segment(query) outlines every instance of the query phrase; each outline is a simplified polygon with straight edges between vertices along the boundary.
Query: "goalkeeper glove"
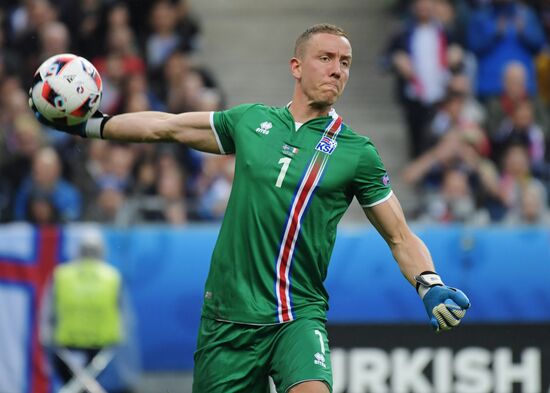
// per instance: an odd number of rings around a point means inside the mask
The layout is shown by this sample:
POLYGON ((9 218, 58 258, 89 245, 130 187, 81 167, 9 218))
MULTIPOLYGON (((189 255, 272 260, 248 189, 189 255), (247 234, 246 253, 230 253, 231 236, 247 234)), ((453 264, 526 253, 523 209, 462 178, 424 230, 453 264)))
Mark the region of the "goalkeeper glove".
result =
POLYGON ((436 332, 443 330, 449 330, 460 323, 470 305, 468 297, 461 290, 444 285, 439 275, 434 272, 427 271, 415 276, 416 284, 416 289, 422 300, 429 317, 432 328, 436 332))
POLYGON ((87 120, 81 123, 74 125, 68 125, 50 121, 40 113, 34 104, 31 97, 29 99, 29 105, 35 116, 40 123, 48 127, 62 131, 72 135, 77 135, 86 138, 90 138, 103 139, 103 129, 106 123, 111 117, 102 113, 98 110, 87 120))

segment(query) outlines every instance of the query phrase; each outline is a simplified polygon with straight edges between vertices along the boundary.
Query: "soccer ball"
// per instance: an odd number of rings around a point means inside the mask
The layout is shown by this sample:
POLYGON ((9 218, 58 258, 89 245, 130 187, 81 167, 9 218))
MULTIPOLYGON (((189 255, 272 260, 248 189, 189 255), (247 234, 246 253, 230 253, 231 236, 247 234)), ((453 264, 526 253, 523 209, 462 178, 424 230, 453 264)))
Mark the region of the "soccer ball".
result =
POLYGON ((44 117, 55 125, 75 125, 83 122, 92 116, 99 106, 102 92, 102 82, 99 73, 89 61, 73 54, 61 54, 50 57, 42 63, 36 72, 30 92, 30 102, 44 117))

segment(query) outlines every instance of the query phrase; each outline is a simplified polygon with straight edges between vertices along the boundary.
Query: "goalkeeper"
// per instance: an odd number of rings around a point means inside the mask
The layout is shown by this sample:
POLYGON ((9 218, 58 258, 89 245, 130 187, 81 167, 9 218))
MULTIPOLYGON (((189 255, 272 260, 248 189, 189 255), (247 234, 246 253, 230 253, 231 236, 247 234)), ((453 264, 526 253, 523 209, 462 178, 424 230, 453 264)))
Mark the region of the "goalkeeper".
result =
MULTIPOLYGON (((354 197, 358 199, 368 218, 388 244, 404 276, 417 290, 425 306, 432 327, 437 331, 450 329, 459 324, 470 304, 463 292, 445 285, 437 274, 426 246, 409 228, 378 152, 369 139, 354 132, 333 109, 348 81, 352 59, 352 49, 346 33, 337 26, 322 24, 312 26, 298 37, 290 64, 290 72, 295 81, 292 100, 286 107, 270 107, 259 104, 242 105, 222 112, 198 112, 175 114, 156 112, 129 113, 110 117, 98 113, 86 123, 69 127, 49 125, 79 136, 131 142, 177 142, 202 151, 236 156, 234 183, 226 212, 212 257, 209 274, 205 286, 201 323, 195 359, 193 392, 197 393, 268 392, 268 376, 272 377, 279 392, 304 393, 324 393, 332 391, 332 374, 328 341, 325 326, 328 296, 323 285, 336 235, 336 226, 354 197)), ((38 119, 47 123, 38 112, 38 119)))

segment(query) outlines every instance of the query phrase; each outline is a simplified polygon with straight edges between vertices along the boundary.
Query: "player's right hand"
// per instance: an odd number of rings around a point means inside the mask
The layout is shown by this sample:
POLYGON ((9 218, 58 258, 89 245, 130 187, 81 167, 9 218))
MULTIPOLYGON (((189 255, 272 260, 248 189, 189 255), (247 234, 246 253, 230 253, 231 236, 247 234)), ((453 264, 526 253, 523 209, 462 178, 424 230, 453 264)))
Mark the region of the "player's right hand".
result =
POLYGON ((102 138, 102 133, 104 125, 110 118, 110 116, 104 114, 98 110, 91 116, 91 118, 81 123, 74 125, 68 125, 50 121, 40 113, 34 104, 33 100, 29 96, 29 108, 33 111, 36 118, 40 123, 50 128, 65 132, 72 135, 76 135, 85 138, 91 137, 92 138, 102 138))

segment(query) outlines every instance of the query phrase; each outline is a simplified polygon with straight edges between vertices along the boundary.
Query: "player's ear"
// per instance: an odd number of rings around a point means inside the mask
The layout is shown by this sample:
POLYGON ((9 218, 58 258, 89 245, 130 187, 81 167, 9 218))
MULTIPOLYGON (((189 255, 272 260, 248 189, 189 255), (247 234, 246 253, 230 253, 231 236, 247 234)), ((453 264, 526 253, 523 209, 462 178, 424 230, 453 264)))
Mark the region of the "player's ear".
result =
POLYGON ((301 65, 301 60, 295 57, 292 57, 290 61, 290 69, 292 74, 295 79, 300 79, 301 77, 301 70, 302 72, 301 65))

